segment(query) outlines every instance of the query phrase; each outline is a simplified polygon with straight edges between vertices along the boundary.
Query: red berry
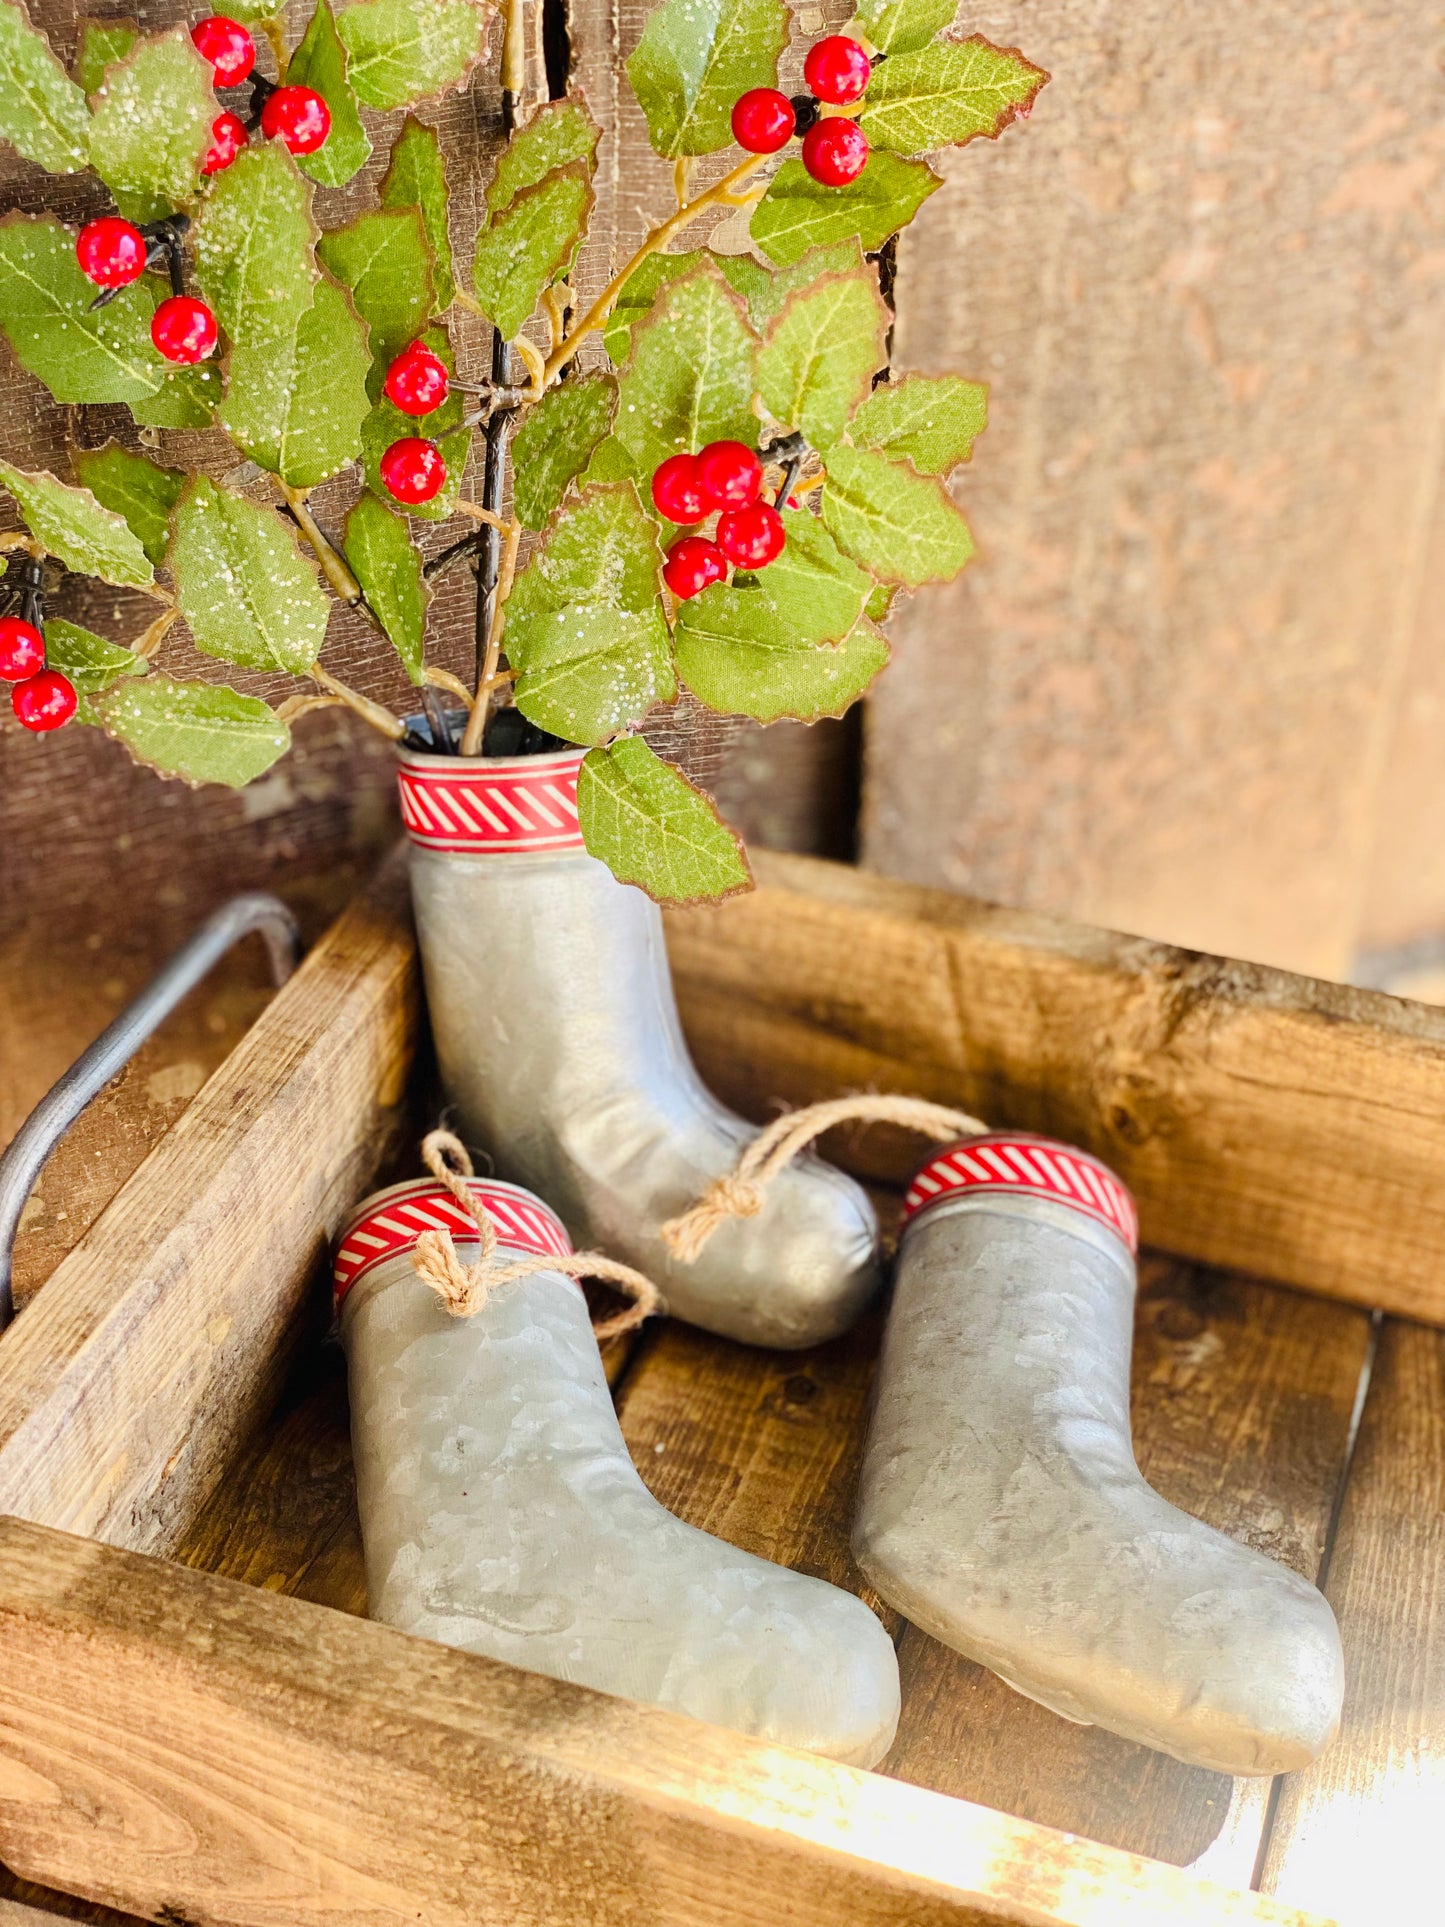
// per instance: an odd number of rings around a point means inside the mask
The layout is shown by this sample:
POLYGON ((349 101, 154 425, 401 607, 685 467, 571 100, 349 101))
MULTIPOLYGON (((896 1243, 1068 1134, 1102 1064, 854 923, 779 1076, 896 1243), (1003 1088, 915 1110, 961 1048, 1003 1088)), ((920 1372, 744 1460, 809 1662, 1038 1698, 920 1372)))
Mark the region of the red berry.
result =
POLYGON ((437 445, 428 439, 412 437, 398 440, 387 448, 379 464, 381 479, 395 499, 407 506, 425 503, 437 495, 447 480, 446 464, 437 445))
POLYGON ((664 460, 654 473, 651 485, 652 500, 657 512, 666 519, 681 525, 694 524, 711 511, 698 472, 698 459, 688 453, 679 453, 664 460))
POLYGON ((44 667, 45 649, 41 632, 33 625, 13 615, 0 619, 0 680, 20 681, 31 677, 44 667))
POLYGON ((774 507, 766 503, 756 502, 748 506, 722 514, 717 524, 717 541, 724 554, 737 566, 754 569, 765 567, 774 560, 784 547, 786 536, 782 518, 774 507))
POLYGON ((794 134, 796 116, 790 101, 779 91, 769 88, 755 88, 743 94, 733 106, 731 121, 733 139, 746 151, 758 154, 769 154, 779 151, 794 134))
POLYGON ((809 175, 823 185, 841 187, 856 179, 865 166, 869 151, 867 137, 855 123, 845 118, 831 117, 819 121, 804 138, 802 145, 802 161, 809 175))
POLYGON ((449 374, 441 358, 420 340, 414 340, 390 363, 384 383, 384 393, 397 409, 410 416, 422 416, 437 408, 447 397, 449 390, 449 374))
POLYGON ((297 84, 278 88, 268 96, 262 111, 262 128, 267 138, 280 138, 292 154, 306 155, 320 148, 328 137, 331 124, 330 112, 323 98, 312 89, 297 84))
POLYGON ((244 124, 237 115, 229 111, 223 111, 212 124, 212 141, 202 163, 201 171, 206 175, 213 175, 229 167, 243 148, 248 145, 248 135, 244 124))
POLYGON ((77 260, 83 274, 94 284, 104 288, 121 287, 136 281, 145 270, 147 250, 145 239, 134 225, 118 216, 103 216, 86 224, 79 232, 76 243, 77 260))
POLYGON ((711 584, 724 579, 727 569, 726 558, 717 544, 703 537, 687 536, 676 541, 669 550, 662 571, 664 580, 672 593, 680 599, 690 599, 711 584))
POLYGON ((155 310, 151 323, 151 339, 158 352, 169 361, 184 364, 198 363, 212 353, 217 343, 217 322, 210 308, 196 297, 181 295, 168 297, 155 310))
POLYGON ((213 16, 198 23, 191 31, 191 38, 201 56, 213 66, 215 85, 224 87, 238 84, 251 74, 257 52, 251 35, 243 25, 226 16, 213 16))
POLYGON ((846 35, 832 35, 813 45, 806 58, 804 68, 805 85, 818 100, 835 105, 848 105, 862 98, 868 86, 871 73, 870 57, 859 42, 846 35))
POLYGON ((763 467, 756 454, 743 443, 733 440, 723 440, 708 444, 697 457, 697 472, 707 509, 731 509, 744 507, 756 500, 763 481, 763 467))
POLYGON ((19 721, 27 729, 38 733, 56 729, 67 723, 77 710, 77 694, 71 682, 58 671, 45 669, 16 685, 12 693, 12 706, 19 721))

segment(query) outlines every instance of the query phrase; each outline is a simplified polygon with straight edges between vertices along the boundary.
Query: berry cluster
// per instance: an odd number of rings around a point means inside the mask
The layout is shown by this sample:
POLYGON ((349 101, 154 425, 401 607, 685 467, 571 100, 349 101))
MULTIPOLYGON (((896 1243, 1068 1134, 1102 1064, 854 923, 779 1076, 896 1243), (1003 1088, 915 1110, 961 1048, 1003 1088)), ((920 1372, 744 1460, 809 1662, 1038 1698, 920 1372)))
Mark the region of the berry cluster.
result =
POLYGON ((846 34, 837 34, 816 42, 806 58, 803 75, 810 92, 790 100, 775 88, 755 88, 743 94, 732 109, 731 124, 734 140, 749 153, 768 154, 779 152, 796 133, 802 136, 801 159, 808 174, 823 185, 841 188, 857 178, 867 163, 870 143, 857 123, 844 115, 823 115, 821 106, 847 108, 864 98, 874 64, 863 45, 846 34))
POLYGON ((258 125, 267 139, 280 139, 293 155, 307 155, 319 149, 329 137, 331 118, 326 102, 316 91, 301 85, 275 85, 254 72, 256 49, 251 34, 241 23, 220 14, 199 22, 191 31, 192 42, 212 67, 216 89, 234 87, 250 80, 252 116, 249 125, 230 109, 223 112, 213 124, 211 144, 201 170, 211 175, 229 166, 249 138, 249 131, 258 125))
POLYGON ((651 480, 652 501, 659 515, 682 526, 695 525, 714 512, 718 514, 715 538, 685 534, 669 548, 663 570, 664 581, 678 599, 688 599, 725 577, 730 563, 749 570, 765 567, 782 551, 787 537, 777 507, 760 500, 764 470, 756 454, 739 441, 723 440, 710 443, 698 454, 679 453, 660 463, 651 480))
POLYGON ((67 724, 76 712, 78 698, 74 686, 64 674, 46 666, 45 645, 40 625, 43 619, 40 563, 31 560, 21 566, 19 588, 7 598, 10 611, 19 603, 19 613, 6 613, 0 620, 0 681, 13 682, 12 705, 16 717, 26 729, 40 734, 67 724))
MULTIPOLYGON (((383 386, 386 396, 401 413, 417 418, 432 412, 447 399, 452 383, 447 368, 438 355, 420 340, 413 340, 390 364, 383 386)), ((415 435, 397 440, 388 447, 378 464, 381 479, 394 498, 405 506, 416 506, 432 500, 447 482, 446 463, 436 442, 415 435)))

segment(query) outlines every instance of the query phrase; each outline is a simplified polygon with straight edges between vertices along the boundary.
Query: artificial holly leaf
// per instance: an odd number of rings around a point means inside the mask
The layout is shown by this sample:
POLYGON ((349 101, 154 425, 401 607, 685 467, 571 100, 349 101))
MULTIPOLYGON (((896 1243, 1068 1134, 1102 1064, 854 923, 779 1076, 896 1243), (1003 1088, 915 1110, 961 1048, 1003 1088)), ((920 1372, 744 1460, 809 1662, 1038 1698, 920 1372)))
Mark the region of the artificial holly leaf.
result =
POLYGON ((933 377, 911 373, 899 381, 881 384, 873 390, 849 422, 848 433, 855 445, 872 448, 893 457, 907 457, 921 473, 944 475, 969 458, 975 437, 985 429, 987 417, 987 387, 956 376, 933 377))
POLYGON ((248 25, 279 16, 284 10, 285 0, 225 0, 226 15, 248 25))
POLYGON ((152 397, 128 404, 134 420, 140 425, 175 428, 202 428, 211 424, 223 391, 221 369, 215 361, 209 361, 193 366, 177 368, 164 375, 159 388, 152 397))
POLYGON ((376 402, 362 426, 362 453, 366 483, 384 502, 391 499, 380 477, 379 463, 388 448, 399 439, 419 436, 437 442, 447 469, 447 479, 439 493, 429 502, 407 506, 405 513, 412 518, 437 521, 447 520, 454 512, 470 450, 471 430, 458 427, 464 412, 461 396, 453 392, 442 407, 421 418, 407 417, 384 397, 376 402))
POLYGON ((423 574, 420 555, 412 544, 405 519, 389 510, 377 496, 366 490, 346 517, 344 543, 346 559, 361 585, 369 605, 397 649, 413 685, 424 683, 424 632, 431 595, 423 574))
POLYGON ((913 51, 927 45, 939 33, 953 24, 957 8, 956 0, 859 0, 858 10, 852 25, 879 54, 894 55, 913 51))
POLYGON ((494 215, 508 206, 518 193, 540 181, 548 174, 579 160, 585 163, 589 177, 595 172, 596 153, 601 131, 580 99, 572 97, 544 104, 524 125, 514 132, 499 157, 485 196, 486 207, 494 215))
POLYGON ((449 194, 444 161, 435 131, 408 115, 391 153, 387 171, 380 184, 377 194, 382 208, 416 207, 420 212, 432 258, 435 295, 434 313, 445 313, 456 297, 448 220, 449 194))
POLYGON ((103 506, 88 488, 68 486, 47 472, 27 472, 0 460, 0 482, 16 500, 27 528, 44 549, 72 571, 119 586, 148 587, 154 580, 154 572, 142 546, 121 515, 103 506))
POLYGON ((420 209, 411 205, 362 214, 346 226, 323 233, 317 247, 318 259, 337 279, 352 290, 359 313, 371 329, 371 353, 378 361, 388 362, 423 331, 431 315, 435 296, 429 249, 420 209))
POLYGON ((316 288, 312 307, 302 316, 294 337, 262 346, 242 345, 232 349, 228 366, 228 396, 218 420, 235 443, 258 464, 297 489, 311 488, 335 475, 361 455, 361 427, 371 409, 366 380, 371 365, 366 332, 345 289, 325 277, 316 288))
POLYGON ((493 215, 478 234, 473 264, 473 283, 477 301, 505 340, 513 340, 531 316, 544 289, 568 273, 595 200, 586 163, 572 162, 518 193, 499 214, 493 215))
POLYGON ((105 508, 121 515, 154 566, 164 563, 169 537, 169 518, 187 479, 184 471, 164 467, 112 440, 99 449, 77 451, 71 459, 80 481, 105 508))
MULTIPOLYGON (((85 95, 94 94, 102 84, 106 68, 126 55, 140 36, 140 29, 136 21, 86 18, 80 22, 77 53, 74 69, 75 81, 85 95)), ((85 148, 88 156, 88 124, 85 148)))
POLYGON ((329 0, 318 0, 306 33, 287 64, 286 84, 307 86, 323 97, 331 114, 331 125, 325 142, 311 154, 297 157, 300 170, 319 185, 340 186, 351 180, 372 153, 372 144, 361 121, 354 92, 349 82, 347 53, 339 37, 329 0))
POLYGON ((91 711, 107 735, 124 744, 137 761, 168 777, 177 777, 195 786, 210 782, 240 788, 267 770, 290 747, 290 728, 263 702, 223 685, 179 681, 157 674, 140 683, 125 683, 92 700, 91 711))
POLYGON ((636 884, 660 904, 722 899, 752 887, 752 875, 741 842, 721 819, 713 802, 655 754, 642 737, 628 736, 606 748, 593 748, 583 760, 578 783, 578 814, 586 847, 621 881, 636 884))
POLYGON ((82 697, 101 693, 122 677, 144 676, 150 667, 143 658, 81 627, 60 619, 50 619, 43 623, 47 666, 64 674, 82 697))
MULTIPOLYGON (((940 41, 912 52, 898 53, 875 67, 858 121, 874 148, 912 156, 981 137, 996 138, 1019 112, 1026 112, 1049 77, 1015 49, 998 49, 978 34, 965 41, 940 41)), ((864 175, 877 163, 874 156, 864 175)))
POLYGON ((89 118, 84 94, 56 59, 45 37, 32 26, 25 9, 14 0, 0 0, 0 135, 23 156, 53 173, 74 173, 88 165, 89 118))
POLYGON ((554 522, 518 580, 507 606, 508 653, 511 657, 514 634, 536 616, 583 604, 603 604, 638 615, 660 606, 658 579, 662 561, 653 520, 643 509, 638 492, 630 481, 587 490, 573 508, 554 522))
POLYGON ((604 330, 604 345, 613 363, 620 366, 629 356, 632 326, 649 313, 663 287, 686 276, 710 258, 721 268, 724 259, 699 248, 676 254, 655 253, 646 257, 628 279, 615 302, 604 330))
POLYGON ((973 556, 973 542, 966 522, 937 478, 921 476, 908 461, 893 461, 871 450, 840 446, 829 451, 821 504, 824 522, 840 547, 878 578, 914 589, 931 580, 951 581, 973 556))
POLYGON ((607 433, 617 405, 617 383, 609 376, 598 374, 561 381, 524 413, 511 445, 514 511, 524 527, 540 531, 564 496, 570 483, 586 469, 594 451, 607 433))
POLYGON ((789 294, 828 272, 859 271, 862 266, 862 253, 855 240, 812 251, 797 263, 784 269, 769 268, 747 256, 723 256, 701 248, 678 254, 654 254, 646 257, 624 285, 606 325, 603 342, 613 363, 621 365, 629 352, 632 326, 650 311, 662 287, 685 276, 705 261, 710 261, 746 302, 753 327, 761 328, 777 314, 789 294))
POLYGON ((174 512, 168 563, 176 583, 178 605, 199 650, 242 667, 304 675, 313 666, 325 636, 330 605, 318 586, 313 566, 299 554, 294 537, 277 515, 198 475, 189 482, 174 512))
POLYGON ((461 85, 484 49, 485 30, 493 10, 466 0, 368 0, 367 4, 347 5, 338 17, 337 29, 350 57, 350 82, 360 102, 381 111, 402 106, 461 85))
POLYGON ((311 303, 319 273, 313 251, 318 232, 311 218, 312 186, 298 173, 294 160, 279 141, 249 146, 214 180, 195 228, 194 262, 197 285, 233 344, 257 345, 290 339, 311 303))
POLYGON ((757 364, 757 387, 767 409, 781 425, 802 431, 817 449, 826 449, 839 438, 851 413, 868 393, 872 377, 887 362, 886 333, 889 317, 872 274, 862 271, 852 274, 830 274, 792 294, 771 327, 757 364))
POLYGON ((633 325, 631 357, 619 377, 619 400, 613 435, 633 460, 633 473, 647 482, 662 459, 680 451, 695 452, 715 439, 755 440, 758 424, 751 411, 757 342, 742 303, 710 259, 665 289, 646 318, 633 325))
POLYGON ((788 39, 788 11, 782 0, 666 0, 649 14, 640 42, 627 64, 628 77, 646 117, 652 146, 668 159, 717 152, 733 143, 730 116, 738 96, 755 87, 776 87, 778 59, 788 39))
POLYGON ((856 237, 813 248, 785 267, 767 267, 748 256, 733 257, 722 264, 730 282, 747 300, 751 321, 761 331, 777 317, 791 296, 830 274, 866 274, 876 289, 876 270, 866 262, 856 237))
POLYGON ((787 160, 752 213, 750 236, 772 261, 784 267, 798 260, 809 249, 856 237, 866 251, 872 251, 912 219, 925 200, 942 184, 940 177, 923 163, 878 150, 854 181, 838 189, 812 180, 800 160, 787 160))
POLYGON ((138 41, 130 53, 108 68, 91 105, 90 162, 112 191, 119 210, 131 220, 151 221, 175 210, 199 192, 200 165, 210 145, 212 125, 221 109, 212 90, 213 69, 195 48, 186 30, 178 26, 166 33, 138 41))

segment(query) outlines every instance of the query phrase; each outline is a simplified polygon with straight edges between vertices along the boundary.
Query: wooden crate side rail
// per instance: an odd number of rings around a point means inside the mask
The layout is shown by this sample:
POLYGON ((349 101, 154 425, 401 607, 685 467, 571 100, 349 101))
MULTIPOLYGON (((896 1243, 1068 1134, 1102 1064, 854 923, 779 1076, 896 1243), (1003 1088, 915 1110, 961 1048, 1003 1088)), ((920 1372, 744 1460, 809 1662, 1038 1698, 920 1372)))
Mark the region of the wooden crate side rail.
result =
POLYGON ((1053 1927, 1305 1927, 1312 1918, 1256 1895, 1212 1886, 1180 1871, 968 1804, 404 1636, 368 1621, 16 1520, 0 1521, 0 1856, 19 1874, 149 1918, 185 1918, 224 1927, 304 1927, 311 1921, 519 1927, 698 1927, 838 1927, 980 1927, 999 1921, 1053 1927))
POLYGON ((319 1261, 340 1218, 367 1182, 395 1127, 413 1056, 420 994, 402 867, 393 862, 335 924, 0 1342, 0 1510, 134 1547, 163 1552, 184 1532, 257 1419, 271 1408, 319 1261))
MULTIPOLYGON (((1185 1257, 1440 1324, 1445 1312, 1445 1010, 993 906, 807 858, 762 855, 755 896, 669 916, 669 938, 686 1028, 705 1077, 751 1116, 855 1089, 915 1092, 1008 1125, 1057 1135, 1100 1153, 1136 1192, 1147 1242, 1185 1257)), ((858 1132, 834 1149, 864 1175, 900 1181, 921 1161, 920 1141, 881 1131, 858 1132)))

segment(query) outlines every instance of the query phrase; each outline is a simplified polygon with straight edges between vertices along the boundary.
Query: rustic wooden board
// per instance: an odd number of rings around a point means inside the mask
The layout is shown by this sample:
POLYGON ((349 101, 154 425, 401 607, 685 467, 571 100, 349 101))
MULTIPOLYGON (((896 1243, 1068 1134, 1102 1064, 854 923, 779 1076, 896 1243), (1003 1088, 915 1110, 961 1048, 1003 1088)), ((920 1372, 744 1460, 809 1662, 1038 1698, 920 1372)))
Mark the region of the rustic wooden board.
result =
MULTIPOLYGON (((1146 1242, 1180 1256, 1445 1323, 1445 1014, 1431 1008, 988 905, 800 857, 765 856, 757 865, 762 890, 725 906, 673 914, 668 933, 686 1026, 703 1072, 726 1098, 759 1119, 776 1107, 863 1088, 907 1092, 958 1105, 997 1123, 1040 1130, 1092 1148, 1121 1173, 1139 1199, 1146 1242)), ((897 1181, 920 1161, 919 1141, 879 1130, 851 1135, 834 1151, 866 1174, 897 1181)))
POLYGON ((1248 1922, 1305 1927, 1308 1916, 1151 1863, 940 1796, 442 1648, 342 1614, 19 1521, 0 1524, 0 1854, 18 1872, 151 1917, 198 1917, 222 1927, 299 1927, 306 1922, 425 1919, 431 1927, 463 1927, 483 1913, 525 1927, 619 1927, 643 1917, 661 1927, 775 1927, 833 1927, 980 1927, 998 1921, 1078 1927, 1219 1927, 1248 1922))
POLYGON ((1349 1663, 1342 1739, 1312 1770, 1284 1779, 1263 1873, 1264 1889, 1297 1904, 1324 1906, 1347 1927, 1373 1927, 1383 1919, 1431 1919, 1439 1912, 1439 1829, 1445 1776, 1445 1619, 1440 1606, 1445 1565, 1445 1336, 1415 1326, 1385 1320, 1325 1588, 1339 1617, 1349 1663))

